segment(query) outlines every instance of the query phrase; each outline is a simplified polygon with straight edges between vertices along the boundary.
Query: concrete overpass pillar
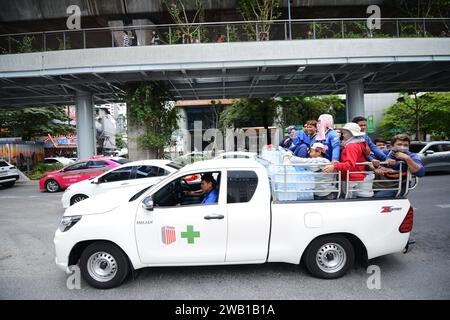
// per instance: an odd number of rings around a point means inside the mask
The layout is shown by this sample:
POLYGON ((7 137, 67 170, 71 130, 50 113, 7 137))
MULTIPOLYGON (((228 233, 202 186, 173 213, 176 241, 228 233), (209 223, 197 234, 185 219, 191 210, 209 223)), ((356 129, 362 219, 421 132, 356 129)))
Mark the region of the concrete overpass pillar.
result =
POLYGON ((78 159, 85 159, 90 157, 96 154, 96 140, 95 135, 94 112, 93 107, 94 107, 92 94, 87 92, 80 92, 82 91, 76 93, 76 114, 77 118, 76 123, 77 128, 78 150, 78 159))
POLYGON ((364 101, 364 89, 363 80, 355 81, 346 83, 346 110, 347 122, 349 122, 356 116, 364 116, 365 112, 364 101))

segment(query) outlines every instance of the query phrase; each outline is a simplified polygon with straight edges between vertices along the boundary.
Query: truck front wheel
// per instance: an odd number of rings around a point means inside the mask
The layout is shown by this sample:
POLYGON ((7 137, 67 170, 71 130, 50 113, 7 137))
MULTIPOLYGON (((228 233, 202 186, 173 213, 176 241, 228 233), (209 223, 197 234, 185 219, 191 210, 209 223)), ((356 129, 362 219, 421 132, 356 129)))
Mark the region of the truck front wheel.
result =
POLYGON ((85 249, 81 255, 80 260, 80 268, 83 278, 93 287, 101 289, 109 289, 120 285, 125 279, 129 271, 129 267, 127 258, 121 249, 112 243, 100 241, 102 242, 94 242, 85 249))
POLYGON ((306 267, 313 276, 324 279, 335 279, 341 277, 347 273, 349 269, 353 266, 355 257, 354 253, 354 249, 350 241, 346 237, 339 235, 332 235, 328 236, 323 236, 316 239, 307 247, 305 254, 305 263, 306 267))

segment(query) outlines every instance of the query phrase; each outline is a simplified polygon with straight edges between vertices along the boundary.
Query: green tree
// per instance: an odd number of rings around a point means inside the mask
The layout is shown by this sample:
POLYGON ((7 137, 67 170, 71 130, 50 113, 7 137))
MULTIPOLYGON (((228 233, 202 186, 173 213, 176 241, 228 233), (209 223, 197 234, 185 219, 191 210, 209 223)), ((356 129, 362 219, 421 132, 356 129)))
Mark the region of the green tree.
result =
POLYGON ((261 21, 258 25, 258 31, 255 23, 249 23, 246 25, 246 29, 249 36, 255 40, 269 40, 269 36, 271 25, 268 21, 277 19, 281 16, 281 12, 279 8, 279 0, 239 0, 238 4, 239 8, 238 9, 245 21, 261 21))
POLYGON ((294 125, 303 124, 309 120, 317 120, 320 115, 325 113, 330 114, 334 117, 337 111, 343 110, 345 107, 343 100, 337 96, 327 96, 315 97, 296 96, 292 97, 282 97, 279 102, 280 108, 279 124, 283 129, 289 125, 294 125))
POLYGON ((157 83, 151 84, 140 83, 129 85, 126 91, 126 101, 128 109, 129 119, 129 124, 143 130, 142 134, 138 136, 137 141, 140 146, 145 149, 150 151, 155 158, 163 158, 164 154, 164 147, 170 144, 172 133, 177 127, 177 121, 179 117, 177 109, 170 103, 173 99, 167 90, 157 83))
MULTIPOLYGON (((164 0, 163 2, 167 9, 170 16, 175 24, 179 25, 178 27, 181 32, 182 43, 195 43, 194 39, 202 40, 197 36, 203 37, 204 29, 203 31, 203 26, 198 24, 199 23, 204 22, 204 10, 202 2, 199 0, 164 0), (186 6, 191 6, 195 11, 193 15, 188 15, 186 6)), ((175 37, 178 38, 178 36, 175 32, 175 37)))
MULTIPOLYGON (((244 99, 239 100, 232 105, 224 110, 220 115, 220 123, 222 127, 227 128, 256 127, 261 126, 268 130, 269 126, 272 126, 277 115, 277 103, 272 99, 266 98, 264 99, 254 98, 244 99)), ((268 136, 268 144, 271 144, 271 138, 269 133, 268 136)))
POLYGON ((450 136, 450 93, 428 93, 420 95, 418 92, 411 93, 402 93, 396 103, 388 108, 385 112, 384 118, 381 122, 382 134, 383 138, 388 139, 394 134, 399 132, 414 133, 417 141, 423 139, 429 134, 443 138, 450 136))
POLYGON ((119 150, 125 147, 126 147, 126 145, 123 139, 121 134, 120 133, 116 133, 115 135, 115 139, 116 149, 119 150))
POLYGON ((64 123, 68 118, 67 114, 64 107, 33 107, 31 108, 25 108, 17 110, 10 110, 0 111, 0 127, 2 128, 0 132, 0 137, 22 137, 23 140, 28 141, 35 137, 50 134, 53 136, 59 134, 67 134, 75 132, 74 127, 64 123))

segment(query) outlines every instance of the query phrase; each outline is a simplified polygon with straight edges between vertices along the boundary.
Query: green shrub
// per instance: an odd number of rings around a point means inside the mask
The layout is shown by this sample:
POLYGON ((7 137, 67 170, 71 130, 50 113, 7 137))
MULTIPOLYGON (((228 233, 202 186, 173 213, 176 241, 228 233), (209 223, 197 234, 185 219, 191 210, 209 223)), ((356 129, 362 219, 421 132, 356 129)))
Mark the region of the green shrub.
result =
POLYGON ((39 164, 34 165, 33 169, 28 175, 29 178, 33 180, 38 180, 47 172, 55 171, 64 167, 64 165, 59 163, 48 165, 50 164, 37 163, 39 164))

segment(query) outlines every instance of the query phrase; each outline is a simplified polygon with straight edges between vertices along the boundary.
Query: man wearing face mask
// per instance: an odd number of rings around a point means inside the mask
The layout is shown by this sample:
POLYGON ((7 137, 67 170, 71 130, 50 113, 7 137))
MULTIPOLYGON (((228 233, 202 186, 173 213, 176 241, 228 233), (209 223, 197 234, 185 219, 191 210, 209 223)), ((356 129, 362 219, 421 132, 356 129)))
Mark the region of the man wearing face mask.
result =
POLYGON ((286 149, 289 149, 292 144, 292 139, 295 138, 296 127, 294 125, 290 125, 292 126, 287 127, 287 136, 283 137, 279 144, 279 146, 280 146, 286 149))
MULTIPOLYGON (((406 134, 397 134, 391 140, 391 149, 380 150, 387 155, 387 159, 397 160, 397 163, 392 165, 380 166, 375 169, 375 173, 377 174, 377 179, 381 178, 383 180, 393 180, 391 184, 384 182, 374 184, 373 188, 394 188, 398 187, 398 181, 399 175, 396 171, 400 170, 401 166, 403 179, 401 195, 403 194, 406 188, 406 176, 407 168, 413 174, 418 177, 421 177, 425 175, 425 168, 419 156, 416 154, 409 151, 410 137, 406 134)), ((375 192, 375 197, 392 197, 397 194, 397 190, 384 190, 375 192)))

